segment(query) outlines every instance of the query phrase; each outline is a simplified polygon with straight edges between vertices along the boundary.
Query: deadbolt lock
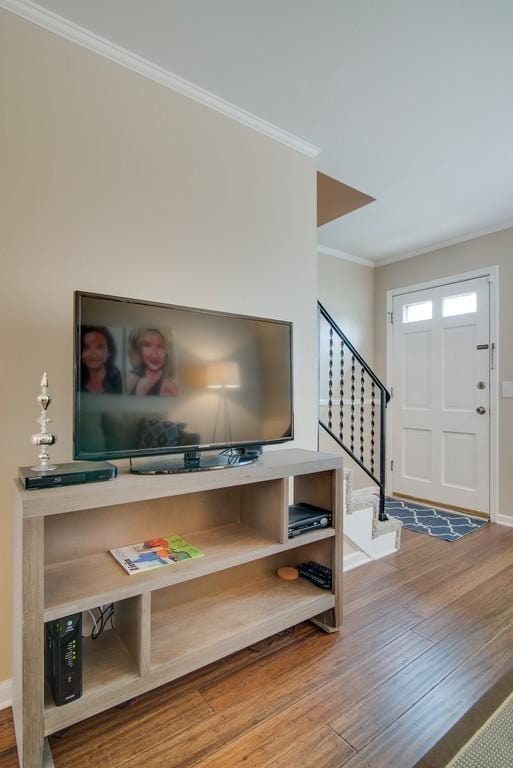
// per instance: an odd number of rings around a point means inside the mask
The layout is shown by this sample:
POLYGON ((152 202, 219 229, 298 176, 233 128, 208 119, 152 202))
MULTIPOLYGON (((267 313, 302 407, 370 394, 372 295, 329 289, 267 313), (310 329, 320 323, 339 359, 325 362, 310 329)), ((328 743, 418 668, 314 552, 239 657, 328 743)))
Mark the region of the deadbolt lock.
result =
POLYGON ((486 387, 486 382, 484 381, 479 381, 477 384, 477 388, 480 390, 484 390, 486 387))

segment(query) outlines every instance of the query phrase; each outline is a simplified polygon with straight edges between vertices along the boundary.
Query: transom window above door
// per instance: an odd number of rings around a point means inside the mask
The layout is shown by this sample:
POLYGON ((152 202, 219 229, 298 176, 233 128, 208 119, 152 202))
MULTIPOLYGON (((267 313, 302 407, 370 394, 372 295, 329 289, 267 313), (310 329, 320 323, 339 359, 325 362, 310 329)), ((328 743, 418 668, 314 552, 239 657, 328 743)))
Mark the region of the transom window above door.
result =
MULTIPOLYGON (((441 316, 445 318, 468 314, 473 314, 477 312, 477 294, 475 291, 454 295, 446 296, 442 298, 441 303, 441 316)), ((433 300, 427 300, 425 301, 411 303, 403 305, 402 320, 404 324, 419 322, 433 319, 433 300)), ((440 310, 437 307, 437 314, 440 310)))
POLYGON ((457 316, 458 315, 476 313, 477 311, 477 293, 475 292, 468 293, 445 297, 443 298, 442 307, 442 316, 445 317, 457 316))
POLYGON ((403 323, 409 323, 427 320, 431 320, 433 315, 433 304, 431 300, 427 301, 419 302, 404 305, 403 310, 403 323))

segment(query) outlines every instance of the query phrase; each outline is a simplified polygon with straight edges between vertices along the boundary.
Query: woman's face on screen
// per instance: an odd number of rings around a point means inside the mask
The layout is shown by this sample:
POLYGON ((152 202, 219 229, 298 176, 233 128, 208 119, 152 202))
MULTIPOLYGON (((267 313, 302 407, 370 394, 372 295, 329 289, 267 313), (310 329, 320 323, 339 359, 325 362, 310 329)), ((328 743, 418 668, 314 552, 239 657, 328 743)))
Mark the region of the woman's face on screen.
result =
POLYGON ((109 355, 107 341, 103 334, 92 330, 84 335, 82 349, 82 361, 87 368, 93 370, 100 370, 106 363, 109 355))
POLYGON ((159 334, 153 333, 147 333, 141 337, 139 344, 142 361, 144 368, 154 372, 162 370, 165 364, 166 358, 166 350, 164 340, 159 334))

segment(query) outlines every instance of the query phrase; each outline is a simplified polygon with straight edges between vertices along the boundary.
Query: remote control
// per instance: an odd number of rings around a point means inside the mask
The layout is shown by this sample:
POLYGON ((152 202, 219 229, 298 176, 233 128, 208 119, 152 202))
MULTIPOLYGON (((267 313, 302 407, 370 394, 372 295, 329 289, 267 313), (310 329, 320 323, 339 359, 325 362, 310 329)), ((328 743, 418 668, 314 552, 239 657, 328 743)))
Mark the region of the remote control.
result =
POLYGON ((300 576, 306 578, 319 587, 325 589, 332 589, 332 570, 318 563, 311 561, 308 562, 298 565, 297 569, 298 569, 300 576))

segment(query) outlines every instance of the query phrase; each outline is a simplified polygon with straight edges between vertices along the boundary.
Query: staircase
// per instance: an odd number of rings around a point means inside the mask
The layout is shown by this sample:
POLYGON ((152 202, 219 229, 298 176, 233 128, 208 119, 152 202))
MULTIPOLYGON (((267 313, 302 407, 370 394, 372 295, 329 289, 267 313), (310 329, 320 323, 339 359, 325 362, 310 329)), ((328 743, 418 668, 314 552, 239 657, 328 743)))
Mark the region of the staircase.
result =
POLYGON ((323 306, 318 302, 321 365, 319 371, 320 386, 319 425, 350 459, 355 468, 344 469, 344 570, 348 570, 397 551, 400 545, 401 522, 387 518, 385 507, 386 446, 386 409, 391 395, 323 306), (353 485, 355 472, 371 481, 373 485, 354 490, 353 485))
POLYGON ((373 487, 353 490, 352 485, 354 471, 350 469, 344 469, 344 518, 343 522, 344 540, 344 554, 343 563, 345 571, 396 552, 400 548, 401 522, 393 518, 385 520, 379 520, 379 493, 373 487))

